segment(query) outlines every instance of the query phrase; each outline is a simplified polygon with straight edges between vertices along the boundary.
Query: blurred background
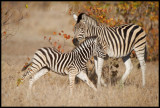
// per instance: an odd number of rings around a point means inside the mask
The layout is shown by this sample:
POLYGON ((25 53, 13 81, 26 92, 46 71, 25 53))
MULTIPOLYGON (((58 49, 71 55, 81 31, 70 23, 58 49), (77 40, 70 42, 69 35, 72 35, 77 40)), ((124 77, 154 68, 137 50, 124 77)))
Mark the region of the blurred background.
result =
MULTIPOLYGON (((72 106, 117 106, 158 106, 158 97, 159 79, 158 75, 159 65, 159 2, 137 1, 136 2, 130 1, 118 1, 110 2, 106 1, 98 2, 99 1, 93 2, 88 1, 86 2, 59 2, 55 1, 51 2, 31 2, 27 1, 21 2, 8 2, 1 2, 1 51, 2 79, 1 77, 2 83, 2 106, 61 106, 65 105, 72 106), (82 83, 76 85, 76 91, 80 94, 74 97, 78 100, 74 100, 70 103, 68 103, 68 91, 65 89, 69 90, 67 83, 68 77, 63 77, 53 73, 51 74, 47 74, 35 83, 34 95, 28 99, 26 97, 26 91, 28 88, 28 80, 18 88, 16 88, 17 79, 23 74, 20 71, 26 62, 30 60, 37 49, 43 47, 55 47, 62 52, 70 52, 74 47, 72 40, 74 36, 73 28, 74 28, 75 21, 72 16, 72 12, 78 14, 82 12, 85 13, 96 19, 100 23, 106 24, 106 26, 117 26, 123 24, 134 23, 140 25, 145 31, 147 35, 147 66, 146 79, 147 81, 145 89, 141 88, 141 69, 134 68, 126 83, 127 87, 122 91, 115 86, 110 86, 107 88, 103 88, 97 93, 93 93, 92 89, 90 90, 88 86, 82 83), (128 97, 129 95, 133 98, 128 97)), ((103 76, 106 76, 115 80, 114 75, 117 78, 121 78, 125 70, 124 64, 123 64, 121 59, 116 60, 113 58, 109 58, 104 65, 103 72, 104 70, 103 76), (108 74, 110 66, 117 67, 117 64, 119 68, 114 69, 112 73, 108 74)), ((138 61, 133 53, 133 65, 136 67, 138 61)), ((93 68, 93 63, 89 63, 88 67, 91 71, 93 68)), ((94 78, 91 80, 95 83, 96 76, 94 75, 88 76, 94 78)))
MULTIPOLYGON (((108 26, 117 26, 121 24, 135 23, 143 27, 147 34, 147 41, 148 55, 147 60, 150 61, 154 61, 158 59, 159 59, 159 2, 146 2, 142 1, 134 2, 130 1, 126 2, 121 1, 123 2, 11 2, 13 3, 6 2, 2 2, 2 7, 1 11, 2 17, 2 32, 1 30, 2 38, 2 43, 6 43, 7 37, 11 37, 15 35, 15 33, 20 32, 24 27, 25 26, 27 28, 26 33, 27 31, 27 35, 32 35, 37 32, 39 36, 38 40, 43 39, 40 37, 44 36, 48 36, 52 38, 53 36, 53 32, 57 32, 56 33, 63 31, 67 33, 63 33, 61 37, 56 36, 59 38, 63 37, 63 34, 67 34, 72 36, 73 38, 73 26, 75 23, 73 19, 72 18, 72 14, 73 12, 77 14, 77 15, 82 12, 88 14, 92 17, 96 19, 99 23, 103 23, 107 25, 108 26), (18 27, 13 27, 18 24, 18 27), (11 27, 14 23, 15 25, 11 27), (32 31, 28 30, 31 29, 32 31), (61 5, 59 6, 56 5, 61 5), (52 25, 57 25, 55 26, 52 25)), ((28 37, 30 36, 22 36, 18 38, 22 41, 22 38, 26 40, 34 40, 28 37)), ((66 44, 68 44, 69 40, 67 39, 62 43, 64 44, 66 40, 66 44)), ((33 39, 37 36, 32 36, 33 39)), ((55 40, 53 41, 57 41, 59 40, 55 40)), ((61 45, 64 47, 65 45, 61 45)), ((71 43, 70 46, 72 45, 71 43)))

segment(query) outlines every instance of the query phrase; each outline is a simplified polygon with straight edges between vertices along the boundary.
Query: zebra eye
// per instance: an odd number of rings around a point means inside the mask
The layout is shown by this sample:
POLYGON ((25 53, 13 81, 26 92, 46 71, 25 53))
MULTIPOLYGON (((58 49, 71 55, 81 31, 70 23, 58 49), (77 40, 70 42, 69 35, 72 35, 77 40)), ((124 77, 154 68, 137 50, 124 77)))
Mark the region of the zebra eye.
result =
POLYGON ((83 28, 81 28, 81 31, 83 31, 83 28))

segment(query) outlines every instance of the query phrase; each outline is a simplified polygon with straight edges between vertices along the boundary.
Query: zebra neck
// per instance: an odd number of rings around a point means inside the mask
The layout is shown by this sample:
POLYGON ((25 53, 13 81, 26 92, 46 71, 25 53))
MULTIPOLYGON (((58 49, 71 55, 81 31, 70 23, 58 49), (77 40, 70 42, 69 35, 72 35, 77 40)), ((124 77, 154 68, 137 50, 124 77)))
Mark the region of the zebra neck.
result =
POLYGON ((88 60, 93 54, 94 44, 93 42, 87 43, 89 42, 85 42, 81 44, 70 52, 71 54, 72 52, 72 56, 75 58, 76 57, 77 59, 79 55, 80 58, 86 59, 84 60, 88 60))
POLYGON ((100 28, 98 26, 94 26, 90 25, 87 27, 87 31, 86 34, 87 32, 86 36, 89 37, 94 36, 98 36, 100 32, 100 28))

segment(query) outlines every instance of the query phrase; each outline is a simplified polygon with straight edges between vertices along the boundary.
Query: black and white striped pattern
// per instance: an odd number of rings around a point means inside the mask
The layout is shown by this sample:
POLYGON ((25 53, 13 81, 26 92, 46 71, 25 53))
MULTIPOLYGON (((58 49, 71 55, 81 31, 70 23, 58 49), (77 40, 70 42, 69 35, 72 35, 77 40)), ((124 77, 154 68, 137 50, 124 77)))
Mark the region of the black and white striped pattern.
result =
MULTIPOLYGON (((122 57, 126 67, 126 71, 122 78, 122 82, 123 84, 125 80, 133 67, 133 66, 130 59, 130 53, 134 50, 137 56, 141 66, 142 73, 143 87, 145 84, 145 62, 144 57, 146 50, 146 34, 144 30, 139 26, 134 24, 127 24, 119 26, 113 27, 108 27, 104 25, 101 26, 93 25, 90 24, 89 21, 84 21, 84 17, 81 22, 81 19, 75 26, 75 37, 73 42, 75 43, 82 39, 87 37, 91 37, 93 35, 98 35, 98 42, 100 43, 104 50, 106 54, 107 54, 111 57, 115 57, 117 58, 122 57)), ((100 86, 100 75, 99 77, 98 83, 100 86)), ((88 16, 87 16, 85 17, 90 17, 88 16)), ((103 62, 102 60, 101 62, 103 62)))
POLYGON ((80 21, 86 24, 89 24, 94 26, 98 26, 98 22, 93 18, 87 15, 87 14, 82 13, 78 15, 80 16, 77 17, 77 19, 75 19, 78 24, 80 21))
MULTIPOLYGON (((34 55, 34 56, 29 64, 32 64, 27 66, 29 66, 28 71, 22 76, 22 80, 23 79, 33 73, 36 73, 32 79, 30 81, 29 88, 31 89, 33 82, 34 82, 40 77, 47 73, 50 70, 62 75, 68 75, 69 73, 70 87, 70 93, 72 93, 72 89, 74 84, 74 81, 76 76, 78 77, 85 82, 91 87, 95 90, 96 90, 95 86, 93 84, 88 78, 86 74, 86 64, 90 57, 94 55, 96 56, 103 57, 101 58, 105 57, 105 54, 104 54, 102 49, 98 46, 96 41, 96 37, 91 37, 78 46, 70 52, 68 53, 61 53, 56 50, 56 49, 48 47, 38 49, 34 55)), ((28 67, 25 67, 21 70, 23 71, 28 67)))

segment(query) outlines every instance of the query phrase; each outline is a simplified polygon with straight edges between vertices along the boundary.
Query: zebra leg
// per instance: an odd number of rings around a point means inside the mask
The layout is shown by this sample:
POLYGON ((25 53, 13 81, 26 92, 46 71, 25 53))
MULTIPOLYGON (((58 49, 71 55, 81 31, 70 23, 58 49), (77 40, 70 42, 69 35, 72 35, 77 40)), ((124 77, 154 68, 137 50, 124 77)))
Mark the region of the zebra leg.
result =
POLYGON ((44 68, 42 69, 33 76, 34 77, 30 79, 29 82, 29 88, 31 91, 33 83, 37 80, 42 76, 48 72, 48 69, 44 68))
POLYGON ((136 51, 136 50, 135 48, 135 52, 140 63, 142 74, 142 86, 145 86, 145 76, 146 64, 144 59, 144 55, 145 49, 140 51, 136 51))
POLYGON ((122 77, 121 82, 123 85, 127 77, 133 68, 133 65, 130 58, 130 55, 128 55, 122 58, 126 68, 126 70, 122 77))
POLYGON ((139 60, 140 62, 140 64, 142 72, 142 85, 145 86, 145 76, 146 64, 144 60, 139 60))
MULTIPOLYGON (((100 60, 101 63, 100 63, 98 61, 97 63, 97 58, 98 57, 94 56, 95 69, 96 71, 97 77, 98 75, 98 67, 97 69, 98 65, 98 63, 99 63, 99 65, 101 65, 102 67, 100 67, 101 71, 102 71, 103 63, 105 61, 101 60, 103 61, 100 60)), ((101 80, 100 81, 102 85, 103 83, 103 86, 107 87, 107 85, 106 85, 104 80, 101 76, 101 80)), ((100 59, 101 59, 101 58, 100 57, 100 59)))
POLYGON ((77 71, 71 71, 70 73, 69 71, 69 76, 70 88, 70 95, 72 95, 73 91, 74 84, 75 80, 75 78, 77 71))
MULTIPOLYGON (((98 67, 96 73, 98 77, 97 86, 98 89, 101 85, 101 82, 100 84, 102 77, 101 79, 102 70, 104 59, 103 59, 99 57, 98 56, 98 60, 97 67, 98 67)), ((104 84, 103 80, 102 83, 104 84)))
POLYGON ((33 76, 34 77, 30 79, 29 82, 29 88, 27 93, 27 97, 28 99, 31 95, 31 91, 33 83, 37 80, 42 76, 48 72, 48 69, 44 68, 42 69, 33 76))
POLYGON ((94 85, 89 79, 87 76, 88 75, 84 72, 80 72, 77 76, 78 77, 86 83, 88 84, 88 86, 92 88, 93 88, 96 92, 97 90, 94 85))

